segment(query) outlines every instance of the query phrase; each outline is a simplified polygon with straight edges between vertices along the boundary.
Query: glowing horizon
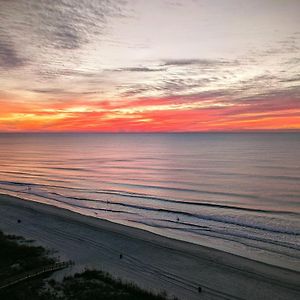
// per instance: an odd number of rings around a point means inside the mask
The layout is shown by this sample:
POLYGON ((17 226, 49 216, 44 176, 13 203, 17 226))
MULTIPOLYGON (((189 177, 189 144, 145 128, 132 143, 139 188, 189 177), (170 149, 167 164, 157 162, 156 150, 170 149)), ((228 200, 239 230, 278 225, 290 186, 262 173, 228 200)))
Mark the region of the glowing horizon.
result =
POLYGON ((0 132, 176 132, 251 131, 300 131, 300 125, 300 14, 300 1, 258 1, 243 2, 232 0, 226 2, 193 0, 135 1, 69 1, 24 1, 0 1, 0 132))

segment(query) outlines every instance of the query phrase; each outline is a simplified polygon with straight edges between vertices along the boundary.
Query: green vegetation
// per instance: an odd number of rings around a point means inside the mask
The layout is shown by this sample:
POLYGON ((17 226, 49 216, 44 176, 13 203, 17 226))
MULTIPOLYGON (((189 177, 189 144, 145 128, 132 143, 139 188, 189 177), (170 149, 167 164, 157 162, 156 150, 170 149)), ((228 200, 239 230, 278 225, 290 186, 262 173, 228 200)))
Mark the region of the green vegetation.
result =
POLYGON ((52 300, 86 300, 90 299, 119 300, 166 300, 166 294, 155 295, 146 291, 142 290, 135 285, 130 283, 124 283, 121 281, 113 278, 108 274, 101 271, 93 270, 88 270, 82 273, 70 277, 66 277, 62 282, 57 282, 53 280, 48 281, 51 288, 45 291, 43 295, 52 300))
MULTIPOLYGON (((120 280, 115 279, 108 274, 97 270, 86 270, 85 272, 64 278, 61 283, 52 279, 48 280, 49 273, 30 278, 11 286, 0 289, 0 299, 7 300, 25 300, 29 299, 34 300, 87 300, 91 299, 96 300, 167 300, 166 294, 155 295, 139 288, 135 285, 131 283, 125 283, 120 280)), ((0 231, 0 286, 11 279, 17 278, 30 271, 55 263, 56 261, 48 256, 45 248, 26 245, 26 241, 22 237, 6 236, 0 231)))
POLYGON ((0 231, 0 284, 9 278, 10 278, 29 271, 55 263, 55 260, 47 256, 48 252, 44 248, 30 245, 21 237, 5 235, 0 231))

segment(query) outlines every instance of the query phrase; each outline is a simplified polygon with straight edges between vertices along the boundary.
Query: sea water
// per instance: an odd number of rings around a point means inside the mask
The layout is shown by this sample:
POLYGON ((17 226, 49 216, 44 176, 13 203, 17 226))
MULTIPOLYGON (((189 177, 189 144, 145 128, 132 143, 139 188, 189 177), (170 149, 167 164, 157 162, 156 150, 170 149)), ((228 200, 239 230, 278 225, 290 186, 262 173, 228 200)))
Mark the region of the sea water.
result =
POLYGON ((173 238, 207 246, 280 266, 299 270, 300 246, 300 133, 218 133, 150 134, 73 134, 0 134, 0 192, 68 209, 83 214, 141 228, 155 233, 173 238))

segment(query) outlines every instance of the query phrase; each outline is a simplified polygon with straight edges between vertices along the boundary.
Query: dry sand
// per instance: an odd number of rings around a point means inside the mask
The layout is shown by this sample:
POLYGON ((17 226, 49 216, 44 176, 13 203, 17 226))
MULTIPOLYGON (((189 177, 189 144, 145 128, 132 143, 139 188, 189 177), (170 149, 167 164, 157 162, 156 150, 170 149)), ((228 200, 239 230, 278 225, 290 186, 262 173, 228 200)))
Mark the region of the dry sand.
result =
POLYGON ((99 268, 128 281, 133 281, 143 288, 154 291, 167 291, 169 295, 173 295, 183 299, 280 299, 284 300, 293 299, 300 299, 300 273, 268 265, 220 251, 185 242, 174 240, 153 234, 143 230, 132 228, 107 221, 85 216, 63 209, 43 204, 20 199, 5 195, 0 195, 0 229, 7 234, 21 235, 28 239, 33 239, 40 245, 57 251, 56 256, 60 256, 61 260, 73 260, 76 264, 71 268, 55 276, 60 276, 81 270, 86 267, 99 268), (198 294, 198 286, 202 286, 202 293, 198 294), (21 223, 16 222, 20 219, 21 223), (120 254, 124 255, 121 259, 120 254))

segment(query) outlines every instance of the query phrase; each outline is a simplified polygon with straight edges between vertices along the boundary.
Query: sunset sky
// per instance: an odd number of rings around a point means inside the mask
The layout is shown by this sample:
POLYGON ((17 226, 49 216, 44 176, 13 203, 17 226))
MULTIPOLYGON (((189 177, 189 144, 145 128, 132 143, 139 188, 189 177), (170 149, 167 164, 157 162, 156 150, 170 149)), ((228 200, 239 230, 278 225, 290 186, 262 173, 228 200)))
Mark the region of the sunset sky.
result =
POLYGON ((294 0, 202 0, 56 0, 0 0, 0 132, 40 131, 145 132, 276 130, 300 130, 300 0, 294 0))

